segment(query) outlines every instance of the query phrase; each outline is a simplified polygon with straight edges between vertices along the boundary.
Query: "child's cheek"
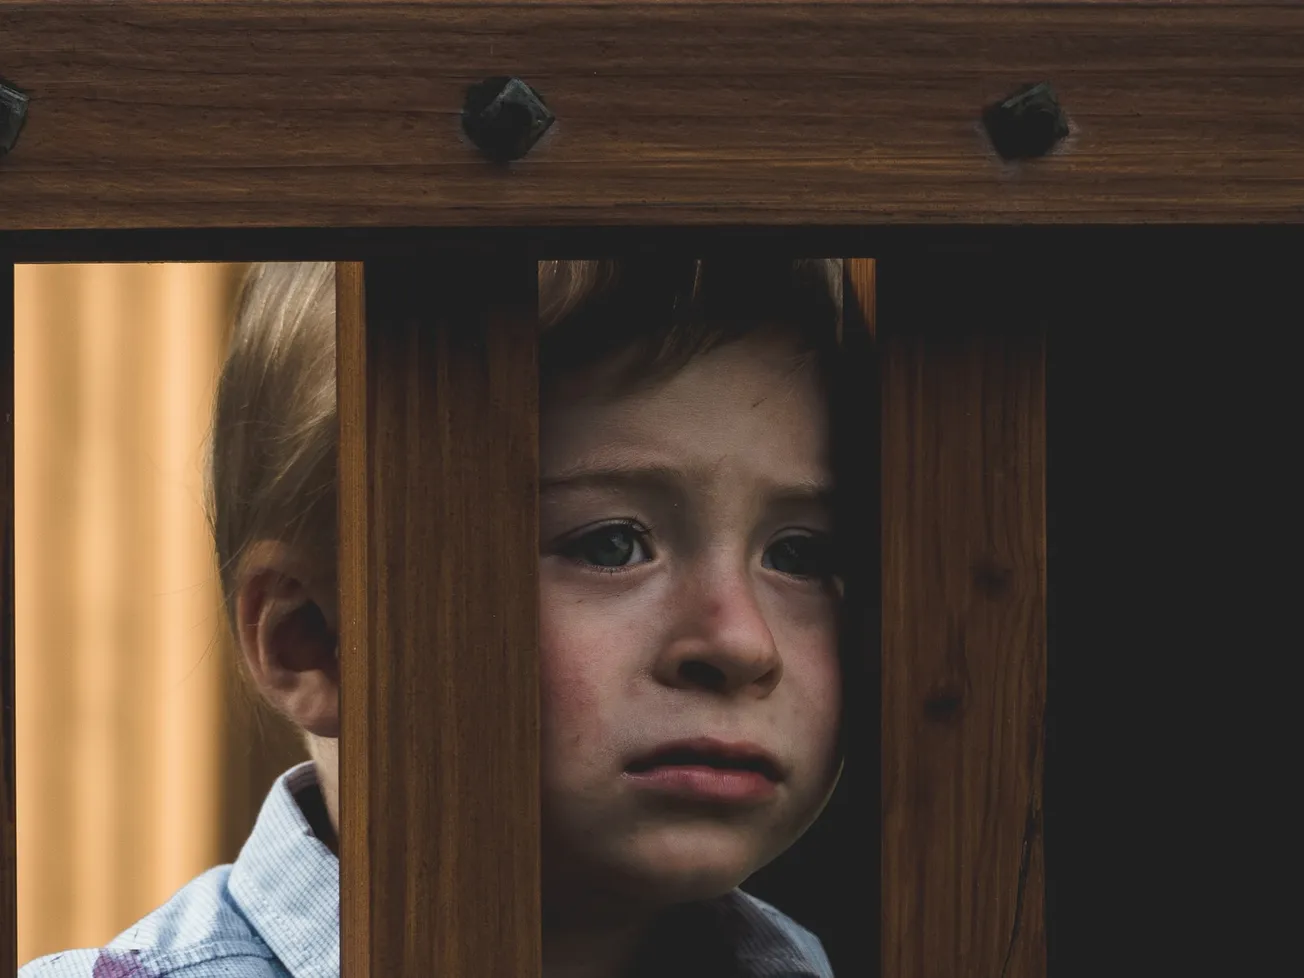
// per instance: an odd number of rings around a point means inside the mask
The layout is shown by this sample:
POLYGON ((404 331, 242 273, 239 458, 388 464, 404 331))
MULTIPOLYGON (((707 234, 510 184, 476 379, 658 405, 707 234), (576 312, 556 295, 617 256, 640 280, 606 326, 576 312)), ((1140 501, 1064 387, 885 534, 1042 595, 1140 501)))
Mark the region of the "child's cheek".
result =
POLYGON ((815 755, 825 761, 824 778, 824 789, 832 788, 832 783, 841 764, 838 748, 838 735, 844 711, 843 694, 840 668, 835 651, 825 659, 815 679, 814 692, 804 711, 805 715, 814 718, 815 755))
POLYGON ((540 676, 543 765, 545 770, 570 767, 583 761, 586 754, 597 755, 603 746, 613 743, 612 716, 615 711, 602 690, 611 690, 613 677, 607 674, 611 665, 601 654, 606 628, 584 626, 582 608, 549 608, 545 601, 540 621, 540 676))
POLYGON ((801 747, 801 762, 807 771, 813 790, 823 792, 830 786, 839 766, 838 734, 843 708, 842 678, 835 629, 830 621, 829 627, 791 634, 783 682, 787 684, 790 695, 778 699, 784 706, 781 722, 788 742, 801 747))

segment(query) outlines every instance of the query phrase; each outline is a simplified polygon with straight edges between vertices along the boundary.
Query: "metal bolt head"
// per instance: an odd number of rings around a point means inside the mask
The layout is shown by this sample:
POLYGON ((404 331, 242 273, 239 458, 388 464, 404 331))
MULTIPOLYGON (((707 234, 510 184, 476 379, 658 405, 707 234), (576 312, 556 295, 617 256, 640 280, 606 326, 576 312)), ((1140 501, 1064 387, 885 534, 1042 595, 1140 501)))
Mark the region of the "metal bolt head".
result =
POLYGON ((1003 100, 988 107, 983 114, 984 125, 994 147, 999 155, 1006 160, 1035 158, 1044 155, 1070 132, 1067 120, 1051 86, 1044 82, 1027 86, 1003 100))
POLYGON ((538 93, 521 79, 514 77, 496 76, 473 85, 467 91, 462 114, 462 129, 486 157, 497 162, 507 162, 521 158, 529 151, 555 121, 555 117, 538 93))
POLYGON ((0 80, 0 157, 5 156, 15 145, 26 118, 28 103, 28 97, 0 80))

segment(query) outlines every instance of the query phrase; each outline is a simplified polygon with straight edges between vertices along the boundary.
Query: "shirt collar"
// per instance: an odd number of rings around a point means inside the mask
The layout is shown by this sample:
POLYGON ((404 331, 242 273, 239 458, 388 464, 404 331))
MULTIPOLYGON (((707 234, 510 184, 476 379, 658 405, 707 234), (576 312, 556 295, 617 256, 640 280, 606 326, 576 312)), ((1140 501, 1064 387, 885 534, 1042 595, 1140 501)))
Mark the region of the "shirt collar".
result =
POLYGON ((727 976, 731 978, 832 978, 832 972, 818 939, 772 906, 736 888, 720 897, 681 905, 664 912, 641 951, 640 975, 727 976))
POLYGON ((736 973, 747 978, 824 978, 831 975, 822 947, 814 936, 772 906, 738 889, 701 904, 701 910, 727 944, 736 973))
POLYGON ((340 973, 339 860, 316 836, 294 795, 317 786, 316 764, 309 760, 283 773, 271 787, 254 827, 231 870, 227 885, 234 900, 261 938, 295 978, 338 978, 340 973))

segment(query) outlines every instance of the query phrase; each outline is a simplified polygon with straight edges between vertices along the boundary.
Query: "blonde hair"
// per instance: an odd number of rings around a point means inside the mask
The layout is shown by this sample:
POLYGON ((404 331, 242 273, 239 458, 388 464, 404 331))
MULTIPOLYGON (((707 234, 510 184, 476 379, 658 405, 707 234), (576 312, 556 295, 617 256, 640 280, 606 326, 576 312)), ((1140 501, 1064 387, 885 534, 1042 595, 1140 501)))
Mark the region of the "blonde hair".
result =
MULTIPOLYGON (((251 266, 237 294, 232 337, 216 390, 207 472, 208 505, 228 623, 235 628, 235 604, 245 550, 261 539, 279 540, 299 548, 315 566, 335 567, 337 462, 334 263, 262 263, 251 266)), ((620 351, 635 350, 626 379, 650 381, 682 367, 691 358, 770 322, 796 326, 805 351, 821 357, 837 346, 841 336, 842 262, 833 260, 644 258, 606 261, 547 261, 539 263, 540 370, 543 376, 596 363, 620 351)), ((245 678, 243 656, 235 656, 245 678)))

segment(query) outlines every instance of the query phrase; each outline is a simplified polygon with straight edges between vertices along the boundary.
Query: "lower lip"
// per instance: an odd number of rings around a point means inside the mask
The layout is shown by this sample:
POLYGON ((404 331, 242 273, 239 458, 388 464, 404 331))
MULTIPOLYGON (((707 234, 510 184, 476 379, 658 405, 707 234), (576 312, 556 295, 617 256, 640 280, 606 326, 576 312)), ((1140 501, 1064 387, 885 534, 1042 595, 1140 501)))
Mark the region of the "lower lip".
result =
POLYGON ((760 773, 751 770, 717 768, 704 765, 663 765, 635 773, 630 772, 625 775, 633 782, 648 789, 689 798, 707 801, 742 803, 764 801, 775 793, 775 783, 760 773))

